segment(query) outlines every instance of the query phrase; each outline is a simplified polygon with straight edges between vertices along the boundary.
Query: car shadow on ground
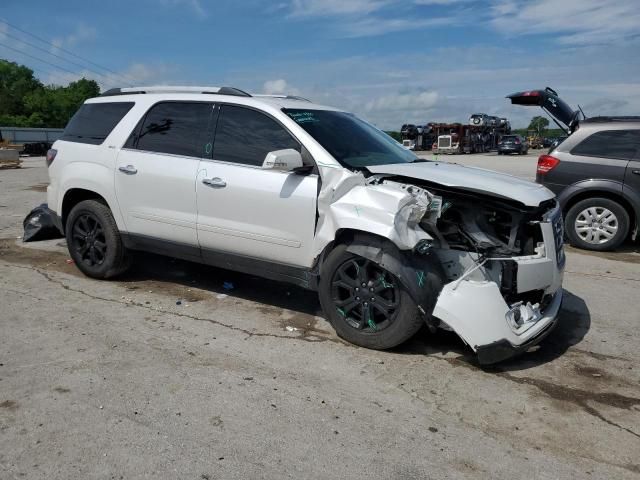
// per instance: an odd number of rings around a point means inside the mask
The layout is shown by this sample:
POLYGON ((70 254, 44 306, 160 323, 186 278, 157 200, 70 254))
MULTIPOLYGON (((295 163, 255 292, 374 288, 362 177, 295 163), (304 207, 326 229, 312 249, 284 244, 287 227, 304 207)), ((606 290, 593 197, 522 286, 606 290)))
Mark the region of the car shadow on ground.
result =
MULTIPOLYGON (((234 297, 308 315, 324 317, 316 293, 296 286, 223 269, 147 253, 136 253, 134 268, 130 269, 128 274, 118 279, 130 286, 138 282, 152 281, 159 285, 166 284, 168 293, 176 291, 170 287, 176 284, 186 287, 200 289, 216 294, 224 293, 234 297), (225 288, 224 284, 233 285, 232 289, 225 288)), ((557 326, 539 345, 533 347, 526 353, 493 366, 481 367, 487 371, 513 371, 529 369, 552 361, 563 355, 570 347, 580 343, 590 329, 591 321, 590 313, 583 299, 565 290, 563 304, 557 326)), ((413 355, 439 355, 456 354, 456 359, 478 367, 476 356, 455 333, 441 330, 432 333, 425 327, 414 338, 402 345, 391 350, 390 353, 413 355)))
POLYGON ((137 283, 153 281, 156 285, 154 292, 176 295, 176 300, 189 301, 188 295, 173 288, 176 284, 189 288, 196 288, 216 294, 223 294, 313 316, 321 315, 320 305, 316 293, 297 286, 224 269, 143 252, 136 252, 132 268, 124 275, 117 278, 130 288, 137 283))

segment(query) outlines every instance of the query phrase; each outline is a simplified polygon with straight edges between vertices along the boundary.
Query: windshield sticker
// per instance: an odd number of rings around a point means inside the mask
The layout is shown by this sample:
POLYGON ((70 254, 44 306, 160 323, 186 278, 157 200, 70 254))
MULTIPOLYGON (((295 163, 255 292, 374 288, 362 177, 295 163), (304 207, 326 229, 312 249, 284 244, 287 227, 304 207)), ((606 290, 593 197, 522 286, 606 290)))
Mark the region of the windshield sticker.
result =
POLYGON ((300 124, 307 123, 315 123, 319 122, 314 113, 308 111, 306 112, 288 112, 287 114, 295 121, 300 124))

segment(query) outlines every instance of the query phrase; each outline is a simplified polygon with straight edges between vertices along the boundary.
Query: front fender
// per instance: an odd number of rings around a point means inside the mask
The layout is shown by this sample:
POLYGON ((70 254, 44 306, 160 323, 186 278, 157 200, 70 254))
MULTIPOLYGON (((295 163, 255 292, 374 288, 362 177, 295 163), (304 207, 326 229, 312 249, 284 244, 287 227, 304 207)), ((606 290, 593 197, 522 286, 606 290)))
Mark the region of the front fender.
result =
POLYGON ((594 190, 607 192, 622 196, 624 196, 623 187, 623 183, 611 180, 599 179, 588 179, 567 186, 556 196, 563 209, 566 207, 575 196, 589 190, 594 190))

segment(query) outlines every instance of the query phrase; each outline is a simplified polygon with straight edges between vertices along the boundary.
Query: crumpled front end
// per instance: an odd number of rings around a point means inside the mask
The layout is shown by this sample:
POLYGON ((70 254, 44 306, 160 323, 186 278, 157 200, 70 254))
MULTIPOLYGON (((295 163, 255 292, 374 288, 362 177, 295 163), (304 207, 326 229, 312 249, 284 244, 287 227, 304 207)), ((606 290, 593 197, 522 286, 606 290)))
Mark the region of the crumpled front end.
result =
POLYGON ((555 206, 538 221, 531 221, 533 229, 539 229, 540 239, 532 255, 489 257, 470 252, 457 252, 455 262, 451 253, 440 252, 444 265, 451 265, 450 277, 456 278, 444 286, 436 304, 433 315, 443 322, 443 327, 452 329, 476 352, 480 363, 487 364, 503 360, 527 349, 544 338, 555 326, 562 301, 562 284, 565 259, 563 247, 563 224, 559 207, 555 206))

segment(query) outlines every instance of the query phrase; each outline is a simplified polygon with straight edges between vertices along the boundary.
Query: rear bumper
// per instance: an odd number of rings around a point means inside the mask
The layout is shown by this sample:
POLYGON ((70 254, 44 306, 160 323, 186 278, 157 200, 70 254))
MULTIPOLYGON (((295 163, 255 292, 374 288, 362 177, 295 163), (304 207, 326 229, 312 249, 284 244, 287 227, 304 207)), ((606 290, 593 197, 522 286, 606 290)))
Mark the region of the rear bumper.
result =
POLYGON ((513 153, 518 152, 518 153, 522 151, 522 146, 504 147, 499 146, 497 150, 502 153, 513 153))

